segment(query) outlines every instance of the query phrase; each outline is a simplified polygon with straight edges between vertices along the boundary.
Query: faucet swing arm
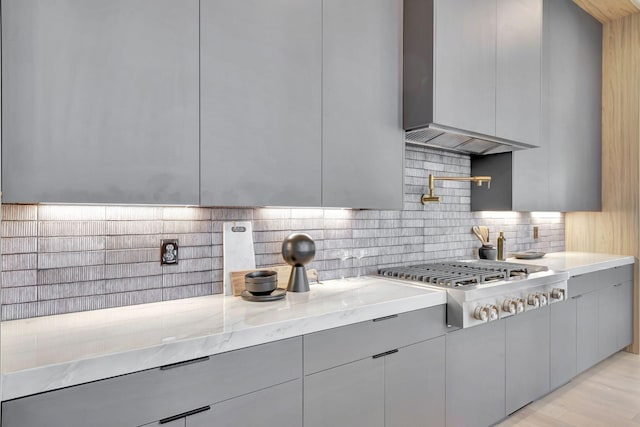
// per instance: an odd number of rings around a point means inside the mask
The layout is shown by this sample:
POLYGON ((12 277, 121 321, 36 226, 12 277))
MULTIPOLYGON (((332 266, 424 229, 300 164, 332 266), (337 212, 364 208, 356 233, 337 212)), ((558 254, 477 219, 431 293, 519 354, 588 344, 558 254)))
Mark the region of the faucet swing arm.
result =
POLYGON ((423 205, 432 202, 440 202, 440 196, 435 196, 435 180, 444 181, 468 181, 475 182, 479 186, 486 182, 489 189, 490 189, 491 180, 491 176, 482 176, 460 177, 434 176, 431 173, 429 176, 429 195, 423 194, 421 200, 423 205))

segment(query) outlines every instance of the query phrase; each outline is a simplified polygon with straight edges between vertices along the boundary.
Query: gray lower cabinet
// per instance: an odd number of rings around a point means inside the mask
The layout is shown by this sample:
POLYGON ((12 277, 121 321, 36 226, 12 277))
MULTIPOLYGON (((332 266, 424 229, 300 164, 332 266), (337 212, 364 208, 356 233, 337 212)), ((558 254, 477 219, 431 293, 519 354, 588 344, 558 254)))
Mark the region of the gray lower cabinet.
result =
POLYGON ((322 142, 321 138, 322 54, 322 0, 201 0, 201 204, 221 206, 321 206, 321 180, 322 142))
POLYGON ((506 321, 497 321, 480 326, 456 331, 446 335, 446 426, 451 427, 485 427, 493 424, 505 417, 505 366, 506 360, 505 331, 506 321))
POLYGON ((198 146, 199 98, 199 2, 195 0, 120 0, 98 1, 72 0, 3 0, 2 5, 2 190, 4 203, 43 202, 99 203, 197 204, 199 200, 198 146))
POLYGON ((306 376, 304 380, 304 427, 363 426, 385 426, 389 427, 402 426, 445 426, 445 337, 441 337, 397 349, 394 353, 377 355, 306 376))
POLYGON ((576 299, 577 351, 577 373, 583 372, 600 361, 600 353, 598 349, 599 321, 598 311, 599 307, 597 291, 574 297, 576 299))
MULTIPOLYGON (((401 101, 402 97, 401 71, 402 57, 402 0, 324 0, 323 4, 322 125, 322 205, 326 207, 343 207, 383 209, 401 209, 403 205, 403 168, 404 150, 401 101)), ((300 156, 299 161, 307 160, 300 156)))
POLYGON ((617 291, 618 284, 614 285, 609 285, 608 287, 597 292, 598 296, 598 309, 597 313, 598 317, 598 360, 602 360, 619 350, 617 346, 617 324, 619 318, 617 308, 617 291))
POLYGON ((633 265, 628 265, 574 277, 569 280, 569 296, 576 301, 577 372, 580 373, 628 345, 633 341, 633 265))
MULTIPOLYGON (((94 427, 137 426, 160 420, 171 419, 201 408, 281 384, 302 378, 302 337, 297 337, 229 352, 209 357, 162 367, 8 401, 2 403, 2 427, 46 426, 51 427, 94 427)), ((300 382, 296 393, 302 394, 300 382)))
POLYGON ((445 426, 445 336, 434 339, 399 349, 399 352, 385 357, 385 426, 394 427, 445 426))
POLYGON ((633 340, 634 295, 633 281, 628 281, 626 282, 615 285, 616 289, 615 290, 617 300, 616 305, 617 325, 616 329, 617 343, 616 348, 621 349, 632 344, 633 340))
POLYGON ((445 344, 445 305, 441 305, 314 333, 304 336, 304 427, 335 426, 445 426, 445 344))
POLYGON ((186 427, 186 419, 187 418, 183 417, 176 420, 166 422, 164 419, 161 423, 160 421, 156 422, 149 423, 138 427, 186 427))
POLYGON ((289 427, 302 427, 302 380, 299 379, 285 383, 222 402, 210 406, 210 410, 203 411, 186 417, 186 427, 262 427, 266 426, 289 427))
POLYGON ((370 357, 304 377, 304 427, 362 426, 381 427, 385 426, 385 363, 384 358, 374 358, 370 357))
POLYGON ((576 299, 570 298, 563 302, 551 304, 549 308, 549 345, 550 363, 549 374, 550 390, 555 389, 569 382, 577 374, 576 361, 577 354, 576 351, 577 340, 576 329, 576 299))
POLYGON ((549 306, 529 311, 506 319, 506 413, 510 414, 547 393, 549 391, 550 345, 547 338, 549 333, 549 306))

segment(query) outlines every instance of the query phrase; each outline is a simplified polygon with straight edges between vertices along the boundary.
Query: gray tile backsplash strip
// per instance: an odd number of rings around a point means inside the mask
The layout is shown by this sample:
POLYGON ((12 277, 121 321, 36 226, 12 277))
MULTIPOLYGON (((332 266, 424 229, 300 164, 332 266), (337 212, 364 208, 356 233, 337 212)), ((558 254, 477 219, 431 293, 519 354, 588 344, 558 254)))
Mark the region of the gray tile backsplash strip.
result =
POLYGON ((252 221, 257 267, 282 264, 280 252, 283 239, 294 230, 309 233, 316 241, 316 257, 309 267, 319 269, 321 280, 375 273, 378 267, 426 262, 452 258, 474 258, 480 244, 470 231, 472 225, 487 225, 494 243, 500 229, 506 233, 508 251, 539 250, 547 252, 564 250, 564 215, 558 214, 470 212, 470 182, 436 182, 437 194, 442 197, 441 203, 422 206, 420 196, 427 188, 428 174, 451 175, 470 175, 470 158, 466 156, 412 147, 405 151, 405 201, 403 210, 274 209, 134 206, 2 205, 2 319, 7 320, 191 297, 221 292, 223 275, 222 223, 226 221, 252 221), (179 239, 180 264, 161 266, 159 262, 161 239, 179 239), (539 239, 533 239, 533 225, 539 226, 539 239), (360 258, 343 260, 347 255, 360 258))

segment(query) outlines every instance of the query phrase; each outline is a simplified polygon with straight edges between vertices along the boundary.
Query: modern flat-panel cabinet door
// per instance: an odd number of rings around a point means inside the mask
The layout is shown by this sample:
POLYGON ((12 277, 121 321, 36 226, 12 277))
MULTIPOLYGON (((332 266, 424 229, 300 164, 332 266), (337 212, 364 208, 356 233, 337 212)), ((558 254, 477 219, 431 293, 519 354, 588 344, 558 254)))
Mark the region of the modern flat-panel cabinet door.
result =
POLYGON ((448 427, 472 426, 483 427, 494 424, 505 417, 505 321, 498 321, 479 326, 453 332, 446 334, 446 422, 448 427))
POLYGON ((497 0, 496 71, 496 135, 504 138, 539 146, 541 123, 541 72, 543 0, 497 0))
POLYGON ((599 326, 599 321, 598 310, 599 306, 598 299, 598 292, 592 292, 574 297, 576 300, 577 346, 576 344, 577 354, 577 373, 580 373, 594 365, 600 361, 598 346, 599 326))
POLYGON ((2 146, 2 189, 4 202, 141 203, 198 204, 198 100, 199 96, 198 75, 198 0, 111 0, 107 1, 65 0, 3 0, 2 5, 2 146))
POLYGON ((401 105, 402 88, 401 81, 402 47, 402 0, 323 0, 323 91, 322 204, 326 207, 339 207, 401 209, 403 205, 403 164, 404 150, 401 105))
POLYGON ((597 211, 601 209, 601 163, 602 83, 602 24, 571 0, 549 0, 544 2, 546 39, 551 41, 545 49, 544 62, 552 67, 545 75, 545 89, 544 116, 545 127, 543 137, 550 141, 552 148, 547 171, 551 185, 549 210, 566 211, 597 211))
POLYGON ((475 0, 435 0, 434 93, 434 123, 454 127, 489 135, 495 135, 496 129, 496 32, 497 4, 496 0, 479 1, 475 0))
POLYGON ((513 152, 512 158, 512 203, 515 208, 526 211, 545 210, 549 205, 549 179, 547 174, 540 172, 548 169, 550 150, 548 140, 540 137, 542 127, 541 114, 542 66, 542 56, 543 0, 498 0, 497 53, 496 135, 505 138, 540 146, 538 148, 513 152))
POLYGON ((549 333, 549 307, 544 307, 526 312, 517 316, 506 318, 506 413, 510 414, 543 395, 549 391, 549 342, 547 338, 549 333))
POLYGON ((201 204, 224 206, 321 206, 321 92, 322 50, 322 0, 201 0, 201 204))
POLYGON ((208 410, 186 417, 186 427, 261 427, 266 426, 289 427, 302 427, 302 380, 299 379, 215 404, 208 410))
POLYGON ((385 357, 375 358, 370 357, 304 377, 304 427, 313 427, 358 426, 377 427, 384 427, 385 383, 385 357))
POLYGON ((445 426, 445 336, 433 339, 401 348, 397 353, 384 357, 385 363, 385 426, 389 427, 398 426, 408 427, 415 426, 445 426))
POLYGON ((598 346, 599 360, 604 359, 619 350, 617 346, 617 342, 618 322, 619 316, 617 304, 618 300, 617 295, 617 285, 611 285, 606 288, 597 291, 598 297, 598 346))
POLYGON ((179 418, 179 419, 171 421, 163 421, 161 424, 159 421, 157 422, 146 424, 139 427, 186 427, 186 418, 179 418))
POLYGON ((549 350, 550 354, 550 389, 552 390, 570 381, 576 374, 576 300, 570 298, 563 302, 551 304, 549 308, 550 321, 549 334, 550 346, 549 350))
POLYGON ((634 297, 633 282, 625 282, 615 286, 616 297, 617 301, 617 308, 616 312, 618 317, 616 329, 617 333, 617 349, 621 349, 633 342, 633 313, 634 297))

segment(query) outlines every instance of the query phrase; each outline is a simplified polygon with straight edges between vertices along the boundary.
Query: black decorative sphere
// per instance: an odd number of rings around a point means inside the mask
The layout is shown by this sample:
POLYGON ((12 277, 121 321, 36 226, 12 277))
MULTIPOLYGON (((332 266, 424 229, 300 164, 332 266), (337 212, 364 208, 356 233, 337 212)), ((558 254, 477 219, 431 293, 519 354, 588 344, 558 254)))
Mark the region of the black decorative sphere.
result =
POLYGON ((282 255, 285 261, 290 265, 298 267, 306 265, 314 259, 315 253, 315 244, 312 238, 308 234, 302 233, 292 233, 283 241, 282 248, 282 255))

